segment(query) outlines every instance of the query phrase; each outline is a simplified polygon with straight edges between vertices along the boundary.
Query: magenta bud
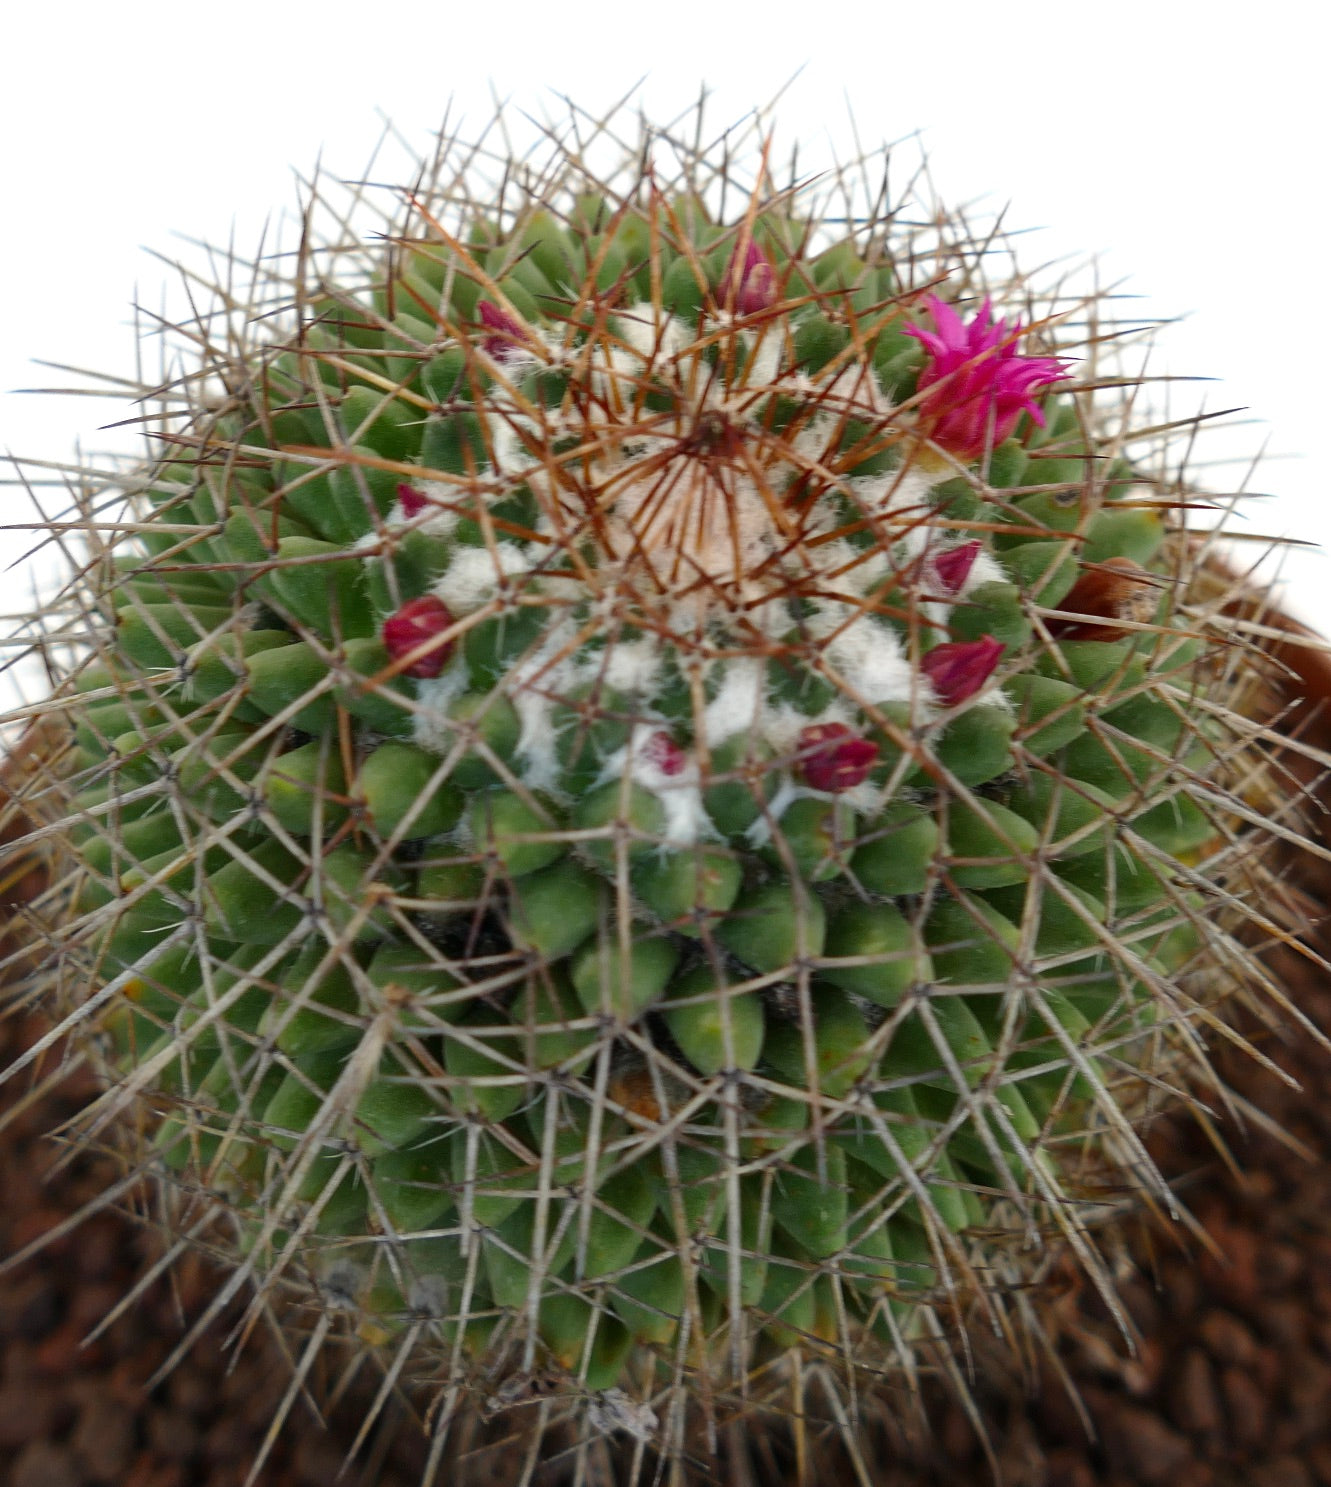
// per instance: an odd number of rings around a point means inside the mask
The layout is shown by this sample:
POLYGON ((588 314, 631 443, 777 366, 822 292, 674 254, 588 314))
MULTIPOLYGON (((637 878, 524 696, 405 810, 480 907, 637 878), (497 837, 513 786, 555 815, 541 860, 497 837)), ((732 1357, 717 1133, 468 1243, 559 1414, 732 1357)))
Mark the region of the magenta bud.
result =
POLYGON ((494 360, 504 361, 518 351, 525 338, 522 325, 511 316, 497 306, 483 299, 478 303, 477 312, 481 324, 493 333, 482 338, 481 345, 484 352, 494 360))
POLYGON ((945 594, 954 595, 961 592, 983 547, 982 541, 974 540, 950 548, 934 556, 932 564, 939 586, 945 594))
POLYGON ((668 733, 662 730, 655 732, 648 737, 642 748, 642 756, 647 763, 669 777, 675 777, 683 772, 688 762, 687 754, 668 733))
POLYGON ((831 722, 808 726, 800 732, 797 742, 800 769, 806 783, 813 789, 829 792, 848 790, 862 783, 868 776, 878 756, 878 746, 841 723, 831 722))
POLYGON ((932 684, 936 698, 942 706, 951 707, 978 693, 993 674, 1006 646, 989 635, 974 641, 943 643, 934 648, 921 659, 921 668, 932 684))
POLYGON ((753 315, 771 307, 778 300, 775 267, 759 245, 750 238, 741 260, 739 243, 733 250, 723 278, 721 300, 723 304, 732 302, 735 313, 744 316, 753 315))
POLYGON ((383 622, 381 633, 383 643, 391 658, 396 661, 422 648, 432 641, 437 642, 404 669, 404 674, 420 678, 437 678, 454 650, 454 640, 436 640, 454 626, 454 619, 446 605, 434 595, 424 595, 405 604, 383 622))
POLYGON ((430 503, 426 495, 420 490, 406 482, 399 482, 396 488, 396 494, 405 516, 412 517, 416 515, 430 503))

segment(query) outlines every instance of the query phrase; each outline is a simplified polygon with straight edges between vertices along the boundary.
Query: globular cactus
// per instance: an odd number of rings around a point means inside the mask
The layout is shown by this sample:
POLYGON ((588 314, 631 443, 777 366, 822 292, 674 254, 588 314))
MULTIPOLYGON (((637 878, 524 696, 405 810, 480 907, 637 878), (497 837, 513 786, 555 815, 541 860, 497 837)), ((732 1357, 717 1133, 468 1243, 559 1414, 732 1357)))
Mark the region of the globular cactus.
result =
POLYGON ((291 1292, 315 1307, 312 1349, 341 1329, 382 1354, 394 1380, 438 1382, 448 1399, 553 1372, 559 1397, 598 1425, 657 1419, 663 1450, 687 1403, 788 1393, 802 1358, 880 1374, 969 1315, 1000 1319, 1051 1235, 1070 1243, 1106 1287, 1088 1225, 1123 1194, 1161 1191, 1137 1131, 1151 1091, 1186 1083, 1219 1000, 1262 979, 1237 936, 1260 872, 1262 736, 1236 703, 1248 669, 1231 620, 1193 582, 1205 546, 1182 530, 1183 492, 1154 478, 1127 381, 1105 374, 1106 306, 1094 298, 1039 302, 957 218, 922 223, 771 174, 650 129, 616 174, 556 146, 546 165, 508 161, 490 198, 459 145, 412 187, 389 235, 265 265, 251 305, 165 393, 158 457, 123 485, 131 516, 90 523, 93 554, 66 596, 87 637, 57 696, 76 741, 57 782, 73 897, 53 934, 53 973, 77 1037, 101 1057, 109 1085, 88 1129, 122 1116, 176 1242, 221 1244, 261 1297, 291 1292))

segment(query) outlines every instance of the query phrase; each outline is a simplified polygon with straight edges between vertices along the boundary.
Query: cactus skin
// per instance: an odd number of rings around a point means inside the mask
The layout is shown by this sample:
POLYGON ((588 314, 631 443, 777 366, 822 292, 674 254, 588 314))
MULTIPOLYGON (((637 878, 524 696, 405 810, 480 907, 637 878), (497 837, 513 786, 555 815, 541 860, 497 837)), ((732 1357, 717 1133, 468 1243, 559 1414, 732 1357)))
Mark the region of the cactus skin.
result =
MULTIPOLYGON (((1229 954, 1229 923, 1200 886, 1231 871, 1242 822, 1221 621, 1187 600, 1191 558, 1094 393, 1086 348, 1040 349, 1057 328, 994 324, 943 247, 932 261, 890 224, 866 221, 845 237, 763 176, 716 214, 716 164, 694 160, 701 195, 662 191, 633 165, 595 195, 570 156, 557 183, 518 207, 417 196, 390 249, 368 249, 369 284, 326 275, 299 296, 305 320, 246 345, 139 484, 136 535, 98 555, 82 601, 104 619, 93 658, 66 685, 77 737, 65 787, 80 888, 60 949, 64 991, 102 1048, 113 1104, 144 1103, 153 1161, 182 1216, 204 1191, 236 1235, 237 1281, 300 1286, 376 1346, 414 1348, 407 1378, 557 1369, 572 1392, 765 1387, 791 1350, 876 1370, 939 1326, 959 1294, 1001 1310, 992 1282, 1016 1241, 1062 1229, 1094 1269, 1081 1208, 1100 1182, 1153 1182, 1134 1128, 1143 1093, 1125 1070, 1167 1076, 1192 1049, 1186 1023, 1229 954)), ((1021 286, 992 284, 994 306, 1012 311, 1021 286)))

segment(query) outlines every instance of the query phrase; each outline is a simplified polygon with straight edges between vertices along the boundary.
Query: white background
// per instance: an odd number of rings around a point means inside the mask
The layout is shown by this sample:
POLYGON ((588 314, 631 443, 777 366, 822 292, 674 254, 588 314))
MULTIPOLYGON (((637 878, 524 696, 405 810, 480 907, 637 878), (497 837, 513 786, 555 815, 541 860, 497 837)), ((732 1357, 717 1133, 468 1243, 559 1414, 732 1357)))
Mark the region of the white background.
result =
MULTIPOLYGON (((155 307, 174 271, 147 251, 200 261, 183 236, 252 248, 267 218, 295 203, 295 171, 359 176, 388 116, 413 149, 427 150, 447 107, 479 128, 504 98, 520 131, 520 113, 559 115, 563 93, 596 112, 643 80, 636 100, 654 117, 680 113, 707 83, 716 128, 785 92, 776 120, 810 170, 852 152, 851 118, 865 147, 920 132, 940 199, 1008 207, 1007 225, 1043 229, 1029 240, 1032 262, 1099 254, 1103 278, 1141 296, 1142 313, 1185 318, 1162 331, 1154 371, 1219 379, 1182 388, 1176 410, 1247 408, 1223 447, 1245 458, 1266 451, 1250 485, 1273 496, 1247 508, 1246 531, 1331 543, 1331 489, 1322 446, 1328 435, 1327 177, 1328 117, 1323 40, 1307 34, 1309 7, 1277 0, 1245 7, 1122 0, 1104 6, 825 2, 779 10, 758 0, 598 5, 556 0, 537 6, 404 0, 388 5, 238 0, 213 5, 128 3, 27 7, 4 23, 0 113, 0 453, 50 461, 129 444, 129 436, 101 428, 128 412, 118 401, 11 394, 8 389, 71 383, 34 359, 133 374, 132 300, 155 307)), ((1322 554, 1287 555, 1285 603, 1331 632, 1331 568, 1322 554)), ((37 573, 23 533, 0 534, 1 611, 21 610, 37 573)), ((27 498, 12 484, 0 486, 0 524, 31 520, 27 498)))

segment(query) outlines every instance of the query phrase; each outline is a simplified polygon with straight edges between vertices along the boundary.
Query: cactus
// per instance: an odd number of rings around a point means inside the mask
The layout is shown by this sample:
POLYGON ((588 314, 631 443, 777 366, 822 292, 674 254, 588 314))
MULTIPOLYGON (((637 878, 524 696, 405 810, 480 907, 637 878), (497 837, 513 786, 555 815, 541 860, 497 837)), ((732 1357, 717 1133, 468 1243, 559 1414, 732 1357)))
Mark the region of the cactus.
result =
POLYGON ((1225 604, 1194 582, 1208 549, 1170 514, 1184 502, 1147 468, 1157 431, 1133 432, 1131 389, 1107 376, 1103 303, 1039 303, 1021 279, 985 279, 981 245, 958 218, 915 229, 891 212, 848 212, 810 190, 651 130, 613 174, 558 146, 547 168, 510 163, 491 197, 446 155, 412 187, 390 234, 269 269, 255 310, 169 390, 158 455, 121 484, 130 519, 88 522, 91 555, 65 595, 89 639, 56 690, 73 742, 51 794, 70 859, 50 969, 73 1031, 107 1077, 87 1131, 117 1130, 156 1181, 173 1241, 222 1243, 236 1268, 223 1294, 294 1295, 317 1316, 290 1401, 324 1340, 346 1330, 404 1380, 442 1384, 450 1401, 549 1375, 586 1429, 658 1421, 660 1449, 680 1450, 675 1402, 784 1398, 810 1358, 851 1388, 978 1315, 997 1324, 1055 1236, 1110 1290, 1090 1225, 1124 1193, 1166 1197, 1137 1131, 1153 1097, 1204 1069, 1199 1033, 1228 991, 1263 984, 1240 934, 1260 877, 1262 732, 1243 717, 1250 668, 1225 604))

